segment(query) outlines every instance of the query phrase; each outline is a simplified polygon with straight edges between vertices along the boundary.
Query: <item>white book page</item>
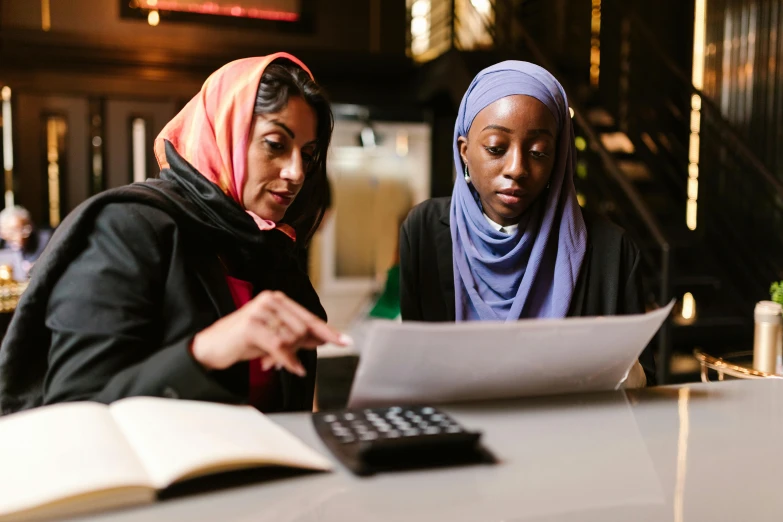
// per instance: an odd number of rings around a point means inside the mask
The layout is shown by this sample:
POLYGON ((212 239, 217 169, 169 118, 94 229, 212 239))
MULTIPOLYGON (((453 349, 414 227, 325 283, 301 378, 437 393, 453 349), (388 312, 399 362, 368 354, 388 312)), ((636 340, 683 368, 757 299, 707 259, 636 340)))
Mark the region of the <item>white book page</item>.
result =
POLYGON ((573 318, 558 320, 522 320, 514 322, 489 322, 479 321, 456 323, 374 322, 363 347, 349 402, 351 407, 395 404, 434 403, 510 398, 526 396, 616 390, 672 309, 673 303, 647 314, 604 317, 573 318))
POLYGON ((77 496, 122 488, 148 488, 150 502, 155 496, 147 473, 111 417, 105 405, 88 402, 77 402, 44 407, 11 415, 0 419, 0 517, 10 514, 77 496))
POLYGON ((110 408, 115 421, 142 461, 157 488, 162 489, 179 480, 210 473, 263 465, 281 465, 318 470, 331 469, 331 462, 250 406, 234 406, 204 402, 141 397, 117 401, 110 408))

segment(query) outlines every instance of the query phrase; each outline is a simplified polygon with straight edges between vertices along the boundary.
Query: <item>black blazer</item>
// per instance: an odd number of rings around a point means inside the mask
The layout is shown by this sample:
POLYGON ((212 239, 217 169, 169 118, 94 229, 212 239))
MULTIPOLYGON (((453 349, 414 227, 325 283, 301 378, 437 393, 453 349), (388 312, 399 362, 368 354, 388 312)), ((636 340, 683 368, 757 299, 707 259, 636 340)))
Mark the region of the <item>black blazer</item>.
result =
MULTIPOLYGON (((449 213, 451 197, 427 200, 413 209, 401 227, 400 244, 401 284, 401 314, 403 320, 438 322, 455 321, 455 301, 452 246, 449 213)), ((640 259, 639 250, 622 229, 604 220, 585 216, 588 232, 588 249, 575 290, 568 316, 585 316, 637 314, 645 311, 639 267, 640 259)), ((639 358, 649 385, 655 384, 655 364, 652 347, 648 346, 639 358)))
MULTIPOLYGON (((98 216, 87 247, 67 268, 50 294, 46 324, 51 333, 48 370, 45 377, 43 404, 77 400, 94 400, 107 403, 126 397, 143 395, 234 403, 246 402, 248 395, 248 363, 239 363, 224 371, 207 371, 191 357, 189 346, 195 334, 236 309, 215 250, 188 237, 180 229, 170 215, 158 209, 135 203, 106 205, 98 216)), ((311 410, 316 360, 309 356, 304 360, 308 375, 304 380, 281 371, 280 410, 311 410)), ((265 288, 278 289, 271 280, 265 288)), ((291 298, 302 301, 301 297, 294 294, 291 298)))
MULTIPOLYGON (((153 396, 234 403, 248 402, 249 363, 238 363, 223 371, 207 371, 193 359, 188 349, 195 334, 236 309, 225 278, 226 270, 233 276, 252 282, 256 293, 265 289, 280 290, 321 318, 327 318, 313 287, 296 262, 294 243, 279 231, 260 232, 250 216, 210 182, 177 157, 173 148, 169 160, 174 170, 163 170, 160 179, 106 191, 81 204, 62 222, 36 266, 30 285, 23 295, 0 348, 0 409, 3 414, 62 401, 92 400, 107 403, 129 396, 153 396)), ((308 373, 304 379, 280 370, 277 410, 312 410, 317 356, 313 350, 301 350, 298 355, 308 373)))

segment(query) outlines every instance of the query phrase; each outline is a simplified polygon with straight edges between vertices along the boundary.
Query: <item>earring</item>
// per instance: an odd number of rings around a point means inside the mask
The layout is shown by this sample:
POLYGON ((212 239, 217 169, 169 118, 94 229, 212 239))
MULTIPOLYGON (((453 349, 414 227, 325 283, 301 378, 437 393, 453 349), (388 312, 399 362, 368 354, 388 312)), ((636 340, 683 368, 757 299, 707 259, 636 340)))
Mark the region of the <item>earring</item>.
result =
POLYGON ((470 183, 471 181, 470 175, 469 174, 468 167, 469 166, 465 165, 464 180, 465 178, 466 183, 470 183))

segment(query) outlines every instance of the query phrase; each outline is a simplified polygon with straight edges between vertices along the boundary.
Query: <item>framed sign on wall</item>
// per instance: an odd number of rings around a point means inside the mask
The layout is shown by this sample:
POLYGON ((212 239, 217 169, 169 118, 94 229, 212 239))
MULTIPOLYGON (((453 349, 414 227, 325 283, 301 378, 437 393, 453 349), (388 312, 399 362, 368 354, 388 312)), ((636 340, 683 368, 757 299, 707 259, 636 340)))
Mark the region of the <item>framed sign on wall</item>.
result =
POLYGON ((121 17, 149 20, 151 15, 161 22, 181 22, 213 25, 217 24, 289 32, 312 32, 314 23, 313 4, 315 0, 119 0, 121 17))

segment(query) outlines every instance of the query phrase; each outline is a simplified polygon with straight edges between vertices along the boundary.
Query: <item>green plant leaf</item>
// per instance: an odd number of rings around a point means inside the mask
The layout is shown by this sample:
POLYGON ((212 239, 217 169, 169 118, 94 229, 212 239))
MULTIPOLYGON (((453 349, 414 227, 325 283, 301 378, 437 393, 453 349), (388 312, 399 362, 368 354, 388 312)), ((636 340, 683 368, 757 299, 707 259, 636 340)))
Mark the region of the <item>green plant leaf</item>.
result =
POLYGON ((770 296, 771 300, 782 305, 783 305, 783 281, 778 282, 772 282, 770 289, 770 296))

